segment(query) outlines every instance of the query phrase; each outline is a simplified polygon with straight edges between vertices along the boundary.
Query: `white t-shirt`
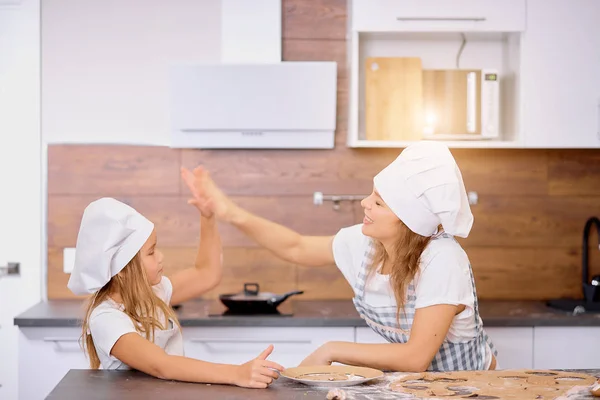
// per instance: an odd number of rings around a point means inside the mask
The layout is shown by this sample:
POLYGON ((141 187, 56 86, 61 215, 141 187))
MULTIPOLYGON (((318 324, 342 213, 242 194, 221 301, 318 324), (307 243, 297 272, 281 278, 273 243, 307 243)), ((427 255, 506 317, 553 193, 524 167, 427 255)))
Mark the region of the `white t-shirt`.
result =
MULTIPOLYGON (((89 327, 100 362, 102 369, 130 369, 127 365, 110 354, 114 345, 120 337, 128 333, 136 333, 145 338, 145 334, 141 334, 136 331, 133 321, 122 310, 122 306, 110 299, 98 305, 91 313, 89 323, 89 327)), ((183 355, 183 343, 180 329, 170 320, 168 329, 164 331, 159 330, 155 330, 155 343, 165 350, 168 354, 179 355, 183 355)), ((172 294, 173 288, 169 279, 163 276, 160 283, 152 287, 154 291, 166 304, 169 304, 172 294)))
MULTIPOLYGON (((438 304, 465 305, 465 309, 454 317, 446 339, 451 342, 465 342, 473 339, 476 334, 476 317, 474 311, 474 298, 470 274, 468 257, 460 245, 452 238, 439 237, 428 244, 421 257, 420 269, 414 280, 416 297, 415 308, 422 308, 438 304)), ((362 233, 362 223, 350 227, 341 229, 335 236, 333 242, 333 251, 335 262, 339 269, 355 291, 358 277, 365 255, 369 248, 371 239, 362 233)), ((376 273, 367 282, 365 290, 364 299, 367 304, 374 307, 397 306, 394 293, 389 281, 389 276, 376 273)), ((491 363, 491 350, 488 346, 486 357, 486 367, 491 363)), ((481 325, 481 319, 477 316, 481 325)))

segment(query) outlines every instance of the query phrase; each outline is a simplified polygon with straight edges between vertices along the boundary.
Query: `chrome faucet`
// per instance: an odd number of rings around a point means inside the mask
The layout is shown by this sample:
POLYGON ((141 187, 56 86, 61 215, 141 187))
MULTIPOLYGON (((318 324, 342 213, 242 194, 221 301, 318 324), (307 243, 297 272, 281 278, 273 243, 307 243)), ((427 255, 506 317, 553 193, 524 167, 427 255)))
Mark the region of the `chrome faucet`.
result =
POLYGON ((598 238, 599 242, 598 247, 600 250, 600 220, 596 217, 592 217, 587 220, 584 228, 583 237, 582 260, 582 286, 584 298, 587 302, 600 301, 600 276, 597 275, 593 277, 591 283, 589 280, 589 256, 588 249, 589 235, 592 225, 595 225, 598 233, 598 238))

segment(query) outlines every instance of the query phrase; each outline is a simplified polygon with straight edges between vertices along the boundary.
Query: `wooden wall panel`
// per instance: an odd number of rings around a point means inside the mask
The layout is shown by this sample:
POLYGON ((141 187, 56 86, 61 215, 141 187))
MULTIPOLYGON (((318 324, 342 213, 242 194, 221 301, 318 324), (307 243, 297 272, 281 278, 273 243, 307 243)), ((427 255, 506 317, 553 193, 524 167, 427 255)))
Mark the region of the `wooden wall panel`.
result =
POLYGON ((590 215, 600 215, 600 202, 598 198, 590 197, 526 196, 494 196, 482 201, 476 206, 472 207, 475 220, 471 235, 465 242, 469 245, 498 246, 545 247, 574 247, 581 245, 583 228, 586 220, 590 215))
POLYGON ((579 253, 576 249, 562 248, 533 248, 511 247, 466 247, 465 250, 469 257, 474 272, 479 297, 485 299, 529 299, 533 300, 574 296, 581 292, 580 275, 580 262, 579 253))
MULTIPOLYGON (((335 211, 328 207, 317 207, 312 204, 312 197, 291 197, 233 197, 232 199, 245 209, 307 235, 334 235, 340 227, 351 225, 354 219, 352 207, 349 203, 342 204, 340 211, 335 211)), ((115 197, 133 207, 154 223, 160 246, 184 247, 197 246, 200 227, 199 213, 195 208, 187 204, 185 197, 115 197)), ((96 197, 84 196, 51 196, 48 200, 48 245, 52 247, 74 247, 84 208, 96 197)), ((221 223, 219 227, 224 247, 254 247, 255 243, 229 224, 221 223)))
POLYGON ((548 183, 550 195, 581 195, 600 196, 600 185, 598 185, 600 173, 600 152, 592 149, 586 149, 584 150, 573 150, 569 152, 559 151, 550 151, 549 156, 548 169, 549 179, 548 183))
POLYGON ((283 12, 285 17, 283 20, 283 39, 335 39, 345 41, 347 24, 346 19, 346 0, 288 0, 283 2, 283 12), (319 21, 315 25, 315 20, 319 21))
MULTIPOLYGON (((224 267, 222 280, 218 288, 206 293, 204 297, 209 298, 217 298, 220 293, 233 293, 241 291, 244 283, 259 283, 261 290, 280 293, 298 289, 297 272, 297 266, 279 259, 267 250, 258 248, 248 248, 230 247, 224 249, 224 267)), ((70 275, 62 273, 63 263, 63 257, 62 248, 50 247, 48 254, 48 264, 49 298, 62 299, 77 298, 66 287, 70 275)), ((187 247, 180 248, 172 247, 158 247, 164 254, 163 266, 165 275, 170 276, 185 268, 194 267, 197 248, 187 247)), ((308 293, 315 297, 320 293, 308 293)))
POLYGON ((337 72, 338 78, 348 78, 346 66, 346 42, 339 40, 284 39, 282 46, 282 53, 284 61, 335 61, 337 64, 337 72))
POLYGON ((548 182, 547 165, 547 155, 545 151, 534 151, 519 149, 496 149, 492 150, 484 149, 451 149, 463 176, 467 190, 477 191, 479 195, 512 195, 516 196, 535 195, 546 195, 548 182))
POLYGON ((330 266, 316 267, 310 267, 298 266, 298 288, 306 292, 301 296, 303 300, 316 299, 349 299, 353 297, 353 293, 352 289, 334 264, 330 266))
MULTIPOLYGON (((288 61, 334 60, 338 63, 338 104, 336 148, 332 150, 176 150, 162 147, 136 146, 53 145, 48 148, 48 293, 50 298, 73 298, 66 286, 68 275, 62 272, 62 248, 74 246, 83 209, 92 200, 102 196, 113 196, 127 202, 155 222, 160 246, 164 252, 167 275, 193 264, 199 232, 199 220, 196 210, 186 204, 187 190, 179 178, 180 164, 192 168, 201 164, 207 167, 222 190, 248 210, 309 235, 332 235, 342 227, 361 222, 363 213, 359 203, 343 203, 340 211, 333 211, 330 202, 318 207, 312 204, 313 192, 366 195, 371 192, 373 176, 395 158, 402 149, 350 149, 346 147, 348 99, 345 29, 346 25, 346 0, 283 0, 283 58, 288 61)), ((472 207, 475 223, 470 238, 458 240, 465 248, 473 266, 480 299, 543 299, 559 297, 581 297, 580 280, 582 231, 586 218, 600 214, 600 150, 452 149, 463 173, 466 189, 478 192, 480 202, 472 207)), ((233 227, 221 223, 220 230, 223 238, 225 270, 222 285, 205 296, 212 299, 220 293, 240 291, 244 282, 257 281, 264 290, 280 292, 296 289, 305 290, 302 299, 351 298, 352 291, 336 267, 308 268, 283 262, 267 251, 258 247, 233 227)), ((600 257, 596 245, 598 238, 595 232, 590 237, 591 273, 600 274, 600 257)))
POLYGON ((133 194, 168 195, 179 194, 179 184, 180 176, 178 168, 180 164, 180 154, 166 147, 142 146, 131 146, 128 151, 122 151, 122 146, 100 145, 76 145, 67 147, 59 146, 48 146, 48 193, 52 195, 71 194, 116 195, 133 194))
POLYGON ((311 196, 314 191, 341 194, 371 193, 373 176, 395 158, 399 153, 399 149, 365 149, 357 150, 338 148, 334 150, 316 150, 312 151, 292 150, 273 151, 259 150, 232 152, 211 150, 183 150, 182 159, 183 165, 190 168, 201 164, 209 170, 213 178, 228 195, 274 196, 291 195, 311 196))

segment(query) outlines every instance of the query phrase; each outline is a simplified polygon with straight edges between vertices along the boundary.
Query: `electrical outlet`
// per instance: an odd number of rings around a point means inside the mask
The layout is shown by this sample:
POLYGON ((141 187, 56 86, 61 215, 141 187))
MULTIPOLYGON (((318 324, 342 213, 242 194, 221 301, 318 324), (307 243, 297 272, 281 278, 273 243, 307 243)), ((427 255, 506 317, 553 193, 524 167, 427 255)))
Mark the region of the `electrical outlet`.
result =
POLYGON ((478 193, 474 191, 470 191, 467 193, 469 204, 472 205, 476 205, 478 202, 478 193))
POLYGON ((72 271, 74 267, 75 261, 75 248, 64 248, 63 251, 63 272, 66 273, 70 274, 72 271))

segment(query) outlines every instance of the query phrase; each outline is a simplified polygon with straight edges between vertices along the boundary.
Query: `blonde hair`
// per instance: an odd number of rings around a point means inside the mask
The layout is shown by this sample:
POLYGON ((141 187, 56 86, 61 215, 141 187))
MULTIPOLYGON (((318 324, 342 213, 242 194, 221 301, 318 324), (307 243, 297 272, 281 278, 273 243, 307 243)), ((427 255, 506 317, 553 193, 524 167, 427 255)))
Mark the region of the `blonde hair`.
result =
POLYGON ((92 312, 98 305, 109 299, 111 294, 118 293, 121 297, 124 308, 122 311, 131 318, 138 332, 145 334, 146 339, 154 342, 154 329, 167 330, 169 317, 179 326, 179 322, 173 309, 155 294, 149 282, 138 251, 138 253, 128 264, 103 287, 90 297, 86 305, 85 317, 82 326, 81 344, 89 359, 91 369, 99 369, 100 361, 94 343, 93 338, 89 331, 89 319, 92 312), (163 321, 159 320, 160 311, 164 317, 163 321))
POLYGON ((375 271, 379 265, 383 265, 387 263, 391 263, 390 281, 394 294, 397 305, 397 322, 399 322, 400 312, 404 310, 407 287, 414 278, 419 269, 422 254, 432 238, 419 235, 410 230, 405 224, 400 221, 398 238, 393 247, 391 255, 387 253, 385 248, 381 242, 377 240, 373 241, 374 250, 372 259, 368 269, 369 278, 375 271))

